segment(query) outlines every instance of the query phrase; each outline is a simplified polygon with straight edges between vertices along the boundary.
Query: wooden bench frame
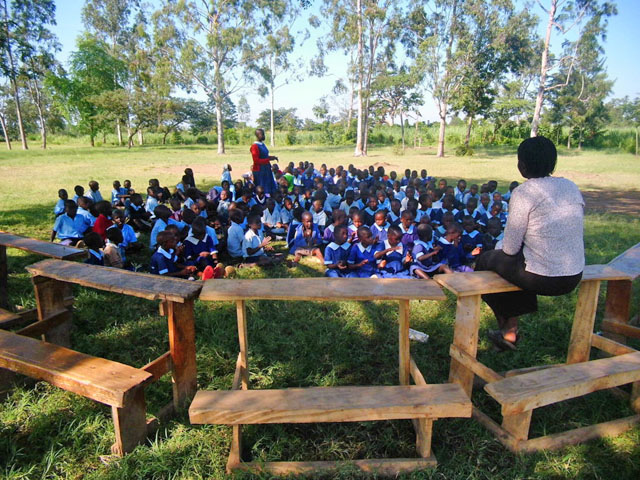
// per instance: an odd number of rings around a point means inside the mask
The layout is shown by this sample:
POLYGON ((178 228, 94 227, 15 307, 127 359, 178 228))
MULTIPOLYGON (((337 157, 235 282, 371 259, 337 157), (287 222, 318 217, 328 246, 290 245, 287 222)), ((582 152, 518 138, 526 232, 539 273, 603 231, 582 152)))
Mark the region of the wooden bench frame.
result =
MULTIPOLYGON (((459 274, 437 275, 434 279, 457 296, 456 319, 453 342, 450 348, 451 363, 449 381, 460 384, 471 399, 475 375, 488 384, 513 376, 553 367, 558 365, 544 365, 509 371, 502 375, 476 360, 480 320, 481 295, 521 290, 492 272, 475 272, 459 274)), ((504 415, 501 426, 478 408, 473 406, 473 417, 495 435, 502 444, 513 452, 529 452, 557 448, 608 435, 617 435, 640 423, 640 415, 635 415, 621 419, 536 438, 528 439, 532 410, 504 415)), ((592 346, 611 355, 619 355, 636 351, 628 347, 593 333, 601 281, 629 281, 629 276, 610 267, 602 265, 586 266, 579 288, 566 364, 588 362, 592 346)), ((633 409, 640 413, 640 382, 634 382, 630 403, 633 409)))
POLYGON ((171 373, 173 380, 173 401, 161 409, 158 415, 161 419, 186 406, 196 392, 196 374, 194 300, 199 293, 203 283, 163 277, 104 267, 54 260, 44 260, 26 268, 32 275, 37 305, 38 321, 16 333, 29 336, 43 336, 46 341, 64 346, 70 346, 70 335, 72 323, 72 285, 76 284, 105 291, 109 291, 151 300, 160 300, 160 313, 167 317, 170 350, 141 368, 152 374, 152 382, 158 381, 163 375, 171 373))
POLYGON ((86 258, 87 254, 85 250, 59 244, 44 241, 0 231, 0 312, 5 311, 4 319, 0 320, 0 329, 9 329, 27 325, 36 321, 37 317, 35 309, 13 312, 9 311, 8 292, 8 269, 7 248, 14 248, 51 258, 63 260, 72 260, 86 258), (12 313, 15 315, 8 315, 12 313))
MULTIPOLYGON (((233 390, 248 390, 250 385, 248 358, 248 346, 246 300, 320 301, 346 301, 393 300, 399 303, 398 333, 399 343, 399 385, 409 385, 412 378, 415 385, 426 386, 427 382, 410 354, 409 328, 410 308, 410 299, 442 300, 446 298, 440 288, 432 281, 423 281, 391 279, 362 279, 307 278, 299 279, 241 280, 205 283, 200 296, 201 301, 235 301, 240 352, 238 356, 232 386, 233 390), (340 298, 334 297, 339 290, 340 298)), ((420 458, 370 459, 349 461, 269 462, 243 462, 241 457, 242 445, 242 425, 233 425, 231 448, 227 464, 227 473, 237 470, 269 473, 275 475, 320 473, 337 469, 345 465, 350 465, 366 472, 395 476, 401 473, 434 467, 437 461, 431 450, 433 418, 416 418, 412 420, 416 435, 416 449, 420 458)))

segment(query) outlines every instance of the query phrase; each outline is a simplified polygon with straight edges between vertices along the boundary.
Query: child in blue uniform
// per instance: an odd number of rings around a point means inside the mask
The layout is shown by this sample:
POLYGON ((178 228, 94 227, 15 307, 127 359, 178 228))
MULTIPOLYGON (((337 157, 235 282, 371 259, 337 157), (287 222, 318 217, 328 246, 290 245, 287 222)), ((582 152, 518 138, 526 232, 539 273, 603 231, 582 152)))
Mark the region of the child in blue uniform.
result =
POLYGON ((470 272, 474 270, 466 265, 466 256, 461 244, 460 245, 462 228, 456 221, 448 226, 446 233, 443 237, 439 239, 438 243, 442 248, 440 255, 443 261, 447 263, 448 267, 455 272, 470 272))
POLYGON ((405 246, 401 243, 402 233, 398 227, 391 226, 388 230, 386 239, 378 243, 377 251, 375 255, 378 267, 381 271, 383 278, 408 278, 408 267, 411 262, 411 255, 405 246))
POLYGON ((465 216, 462 220, 462 225, 463 231, 461 239, 461 244, 466 256, 467 262, 474 262, 478 254, 479 255, 484 244, 483 234, 476 229, 476 224, 472 216, 465 216))
POLYGON ((317 225, 313 223, 313 217, 310 212, 304 211, 301 216, 301 224, 297 226, 292 240, 292 244, 289 252, 294 255, 294 262, 299 262, 303 256, 313 256, 318 259, 321 263, 325 262, 321 251, 319 247, 322 245, 322 237, 317 225))
POLYGON ((150 269, 151 273, 165 276, 186 278, 191 276, 196 270, 196 266, 186 266, 179 264, 175 251, 177 241, 175 235, 168 231, 163 231, 157 234, 157 243, 158 247, 155 253, 152 255, 150 269))
POLYGON ((417 238, 412 251, 412 255, 414 262, 410 268, 410 272, 413 276, 424 279, 428 278, 437 272, 442 273, 451 273, 451 271, 444 263, 440 262, 438 256, 443 247, 437 246, 433 247, 433 236, 432 227, 427 224, 420 224, 417 228, 417 238))
POLYGON ((376 251, 375 244, 375 240, 369 228, 365 226, 361 226, 357 231, 359 242, 352 246, 347 262, 350 272, 347 276, 357 278, 368 278, 373 277, 377 278, 378 273, 375 256, 376 251))
POLYGON ((85 261, 85 263, 92 265, 104 266, 104 256, 102 250, 104 246, 104 242, 100 236, 100 235, 94 232, 89 232, 83 236, 83 240, 89 251, 88 257, 85 261))
POLYGON ((68 194, 66 190, 61 188, 58 192, 58 196, 59 198, 54 208, 54 213, 56 217, 63 214, 65 211, 65 203, 67 199, 68 201, 68 194))
POLYGON ((206 222, 203 217, 198 217, 192 221, 190 233, 186 238, 184 242, 185 248, 184 252, 186 265, 195 265, 199 272, 203 272, 202 279, 205 280, 212 278, 217 278, 222 276, 222 270, 219 269, 216 275, 215 267, 217 263, 217 256, 218 252, 213 239, 207 233, 206 222))
POLYGON ((348 270, 347 259, 348 261, 351 246, 347 241, 347 227, 343 224, 337 224, 333 231, 333 241, 327 245, 324 255, 324 261, 326 269, 325 276, 334 278, 339 277, 344 277, 348 276, 348 270))
POLYGON ((399 199, 395 199, 390 202, 391 209, 387 215, 387 219, 390 225, 394 226, 398 226, 400 224, 401 214, 401 203, 399 199))
MULTIPOLYGON (((335 242, 335 228, 340 225, 345 226, 345 231, 347 231, 346 219, 346 215, 343 210, 335 209, 332 215, 333 220, 332 224, 326 227, 323 234, 323 243, 328 244, 335 242)), ((347 234, 348 237, 348 231, 347 234)))
POLYGON ((75 245, 83 236, 88 227, 85 217, 77 214, 77 204, 70 199, 65 202, 65 212, 56 218, 52 231, 50 240, 53 242, 57 236, 63 245, 75 245))
POLYGON ((386 213, 384 210, 380 210, 375 213, 374 222, 370 229, 377 243, 384 242, 387 238, 388 234, 388 230, 391 225, 386 221, 386 213))
POLYGON ((404 210, 401 215, 401 222, 399 226, 402 234, 402 242, 408 250, 412 249, 416 238, 415 229, 413 224, 414 220, 414 214, 409 210, 404 210))

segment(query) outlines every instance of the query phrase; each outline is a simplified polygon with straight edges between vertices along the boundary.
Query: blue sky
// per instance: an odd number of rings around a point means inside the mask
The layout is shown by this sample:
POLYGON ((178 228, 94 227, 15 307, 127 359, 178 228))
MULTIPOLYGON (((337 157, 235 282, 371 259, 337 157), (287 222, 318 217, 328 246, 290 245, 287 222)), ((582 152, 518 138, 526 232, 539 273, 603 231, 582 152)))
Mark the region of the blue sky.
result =
MULTIPOLYGON (((640 54, 638 50, 640 43, 640 29, 637 24, 640 17, 640 0, 617 0, 618 15, 610 18, 607 39, 605 45, 606 65, 609 77, 615 81, 611 97, 622 97, 627 95, 632 98, 640 95, 640 54)), ((313 118, 312 109, 322 95, 329 95, 334 82, 339 78, 345 76, 346 58, 337 52, 327 57, 327 64, 330 75, 322 78, 307 78, 300 82, 292 82, 276 91, 276 107, 297 108, 298 115, 302 118, 313 118)), ((65 65, 70 52, 74 51, 76 39, 83 30, 81 15, 84 0, 66 0, 57 2, 57 24, 53 29, 63 47, 59 57, 65 65)), ((251 115, 254 120, 261 110, 268 108, 268 101, 252 94, 250 89, 246 92, 251 108, 251 115)), ((436 121, 437 112, 430 98, 425 95, 426 103, 421 112, 424 120, 436 121)), ((311 37, 296 53, 306 60, 315 54, 315 38, 311 37)), ((531 10, 540 16, 545 15, 537 5, 532 5, 531 10)), ((552 37, 552 47, 560 48, 560 42, 552 37)), ((540 35, 547 24, 541 21, 540 35)), ((337 108, 336 101, 333 106, 337 108)))

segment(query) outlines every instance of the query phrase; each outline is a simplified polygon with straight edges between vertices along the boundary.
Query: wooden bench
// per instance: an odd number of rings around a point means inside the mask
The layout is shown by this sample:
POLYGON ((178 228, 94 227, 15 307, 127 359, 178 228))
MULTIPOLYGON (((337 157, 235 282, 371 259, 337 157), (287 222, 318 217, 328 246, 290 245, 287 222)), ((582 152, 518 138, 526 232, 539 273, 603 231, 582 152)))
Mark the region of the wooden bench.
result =
POLYGON ((7 329, 25 325, 35 320, 35 311, 28 311, 13 313, 8 310, 9 306, 8 297, 8 273, 7 248, 14 248, 30 252, 39 255, 52 258, 64 260, 70 260, 82 258, 86 258, 87 254, 85 250, 12 234, 7 232, 0 231, 0 329, 7 329))
POLYGON ((627 273, 631 278, 623 280, 609 281, 607 287, 604 320, 601 326, 604 336, 620 343, 626 343, 627 337, 640 339, 640 328, 637 322, 635 326, 630 324, 630 314, 632 291, 632 282, 640 276, 640 242, 611 261, 608 265, 617 270, 627 273))
POLYGON ((146 371, 108 360, 87 355, 62 347, 16 334, 0 330, 0 367, 38 380, 42 380, 60 388, 111 406, 116 440, 112 448, 112 453, 122 455, 132 450, 146 439, 147 431, 146 411, 144 388, 152 379, 152 375, 146 371))
POLYGON ((38 322, 18 332, 24 335, 44 335, 46 341, 60 345, 70 346, 71 312, 68 300, 64 299, 62 293, 70 291, 69 285, 74 284, 101 290, 152 300, 159 300, 162 314, 168 317, 169 344, 170 350, 141 368, 153 374, 153 382, 170 372, 173 378, 173 403, 161 410, 167 414, 186 405, 196 392, 196 375, 194 301, 202 287, 202 282, 195 282, 111 268, 57 260, 44 260, 25 268, 31 273, 35 291, 38 315, 38 322))
POLYGON ((242 470, 267 472, 273 475, 302 474, 316 474, 339 468, 346 463, 366 472, 393 475, 434 466, 438 463, 431 451, 431 438, 433 421, 438 418, 453 417, 469 417, 471 413, 471 402, 459 385, 429 385, 410 355, 409 334, 410 300, 445 300, 444 294, 435 282, 395 279, 289 278, 291 279, 243 280, 216 282, 206 282, 200 296, 202 301, 235 301, 240 349, 231 391, 198 391, 189 410, 191 422, 195 424, 210 423, 232 425, 233 431, 227 471, 242 470), (248 344, 247 331, 246 300, 259 300, 295 301, 394 300, 399 302, 399 386, 321 387, 268 390, 249 390, 248 344), (416 433, 416 447, 420 458, 368 459, 345 462, 330 461, 246 463, 241 460, 242 424, 376 421, 390 419, 411 419, 416 433), (410 387, 411 378, 416 385, 410 387))
POLYGON ((437 275, 434 280, 457 295, 456 320, 453 343, 450 348, 451 362, 449 380, 462 386, 470 398, 475 374, 486 382, 485 390, 502 405, 503 422, 501 426, 477 408, 473 407, 473 417, 495 434, 500 442, 514 452, 556 448, 606 435, 616 435, 640 422, 639 415, 529 440, 529 428, 533 409, 607 388, 632 383, 631 407, 640 414, 638 381, 640 377, 640 354, 628 347, 593 333, 601 281, 628 281, 629 275, 608 265, 592 265, 586 267, 579 288, 566 364, 538 366, 510 371, 503 376, 476 360, 480 317, 481 294, 519 291, 517 287, 493 272, 437 275), (592 346, 616 357, 589 361, 592 346))

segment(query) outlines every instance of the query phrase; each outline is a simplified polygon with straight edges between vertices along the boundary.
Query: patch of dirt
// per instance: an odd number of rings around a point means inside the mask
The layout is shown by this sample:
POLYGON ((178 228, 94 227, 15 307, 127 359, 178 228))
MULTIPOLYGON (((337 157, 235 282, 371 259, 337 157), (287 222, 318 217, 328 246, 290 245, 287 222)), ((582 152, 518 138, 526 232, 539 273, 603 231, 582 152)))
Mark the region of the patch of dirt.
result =
POLYGON ((617 190, 593 190, 587 191, 583 190, 582 193, 585 200, 587 210, 600 213, 611 213, 633 215, 640 215, 640 191, 634 190, 619 191, 617 190))

